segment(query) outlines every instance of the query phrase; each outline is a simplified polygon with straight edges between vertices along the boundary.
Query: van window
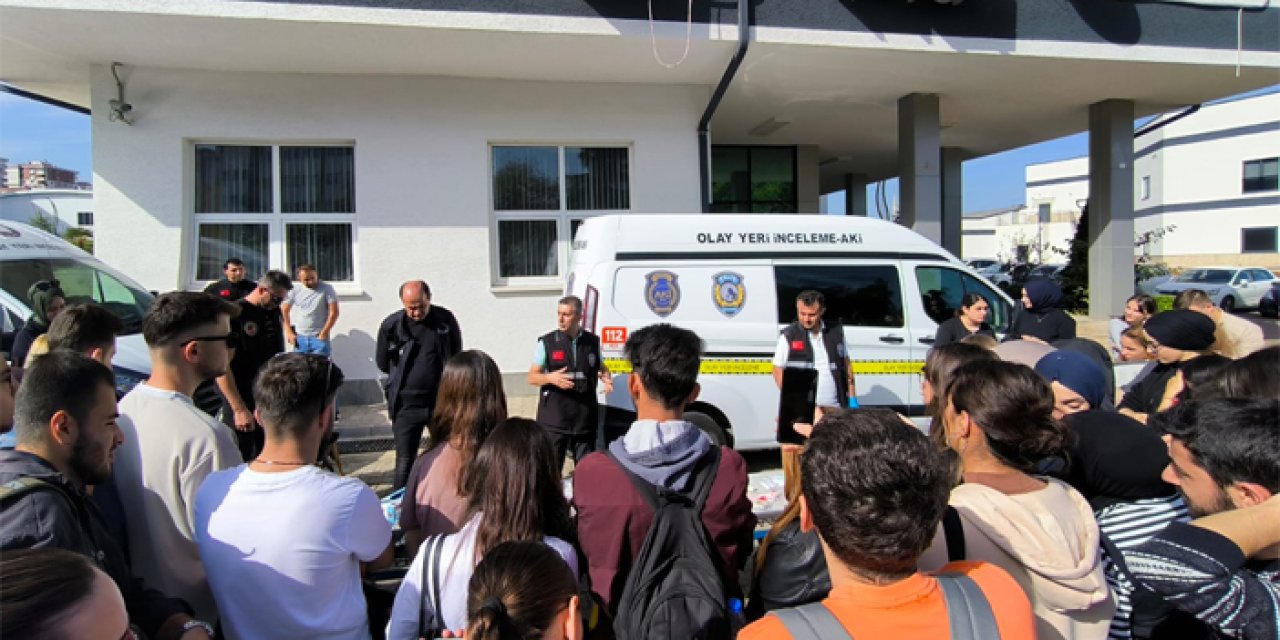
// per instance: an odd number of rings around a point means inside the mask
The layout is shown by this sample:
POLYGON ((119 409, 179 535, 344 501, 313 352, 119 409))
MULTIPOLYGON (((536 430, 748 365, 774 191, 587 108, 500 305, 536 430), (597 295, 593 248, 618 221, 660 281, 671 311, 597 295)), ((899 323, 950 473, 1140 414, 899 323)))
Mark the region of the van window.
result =
POLYGON ((901 290, 898 269, 891 265, 789 265, 775 267, 777 293, 778 321, 785 325, 796 320, 795 299, 800 292, 807 289, 818 290, 825 295, 827 309, 823 319, 829 321, 837 320, 844 326, 883 327, 903 327, 904 321, 901 290))
POLYGON ((150 294, 123 280, 107 270, 95 261, 64 258, 7 260, 0 271, 0 287, 15 298, 24 302, 28 301, 27 292, 31 285, 42 280, 57 279, 66 296, 67 305, 90 301, 100 303, 121 318, 125 334, 137 333, 141 331, 143 317, 154 299, 150 294))
POLYGON ((950 268, 934 266, 921 266, 916 268, 916 277, 924 309, 929 317, 939 324, 955 316, 957 310, 965 293, 974 292, 984 297, 990 306, 987 321, 997 332, 1007 331, 1011 309, 1002 297, 983 281, 963 272, 950 268))

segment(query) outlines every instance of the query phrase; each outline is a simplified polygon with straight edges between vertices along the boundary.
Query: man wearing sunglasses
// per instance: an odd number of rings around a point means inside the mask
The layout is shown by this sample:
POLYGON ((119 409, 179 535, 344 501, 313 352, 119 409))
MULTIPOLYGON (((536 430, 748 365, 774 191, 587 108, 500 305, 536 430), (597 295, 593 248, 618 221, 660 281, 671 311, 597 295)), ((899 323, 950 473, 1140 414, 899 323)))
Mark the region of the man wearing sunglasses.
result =
POLYGON ((252 460, 263 447, 263 430, 254 417, 253 383, 263 365, 275 355, 285 351, 284 335, 279 307, 292 288, 292 279, 282 271, 272 270, 262 276, 253 291, 235 303, 240 307, 240 313, 231 323, 231 330, 239 335, 240 344, 235 346, 228 370, 216 379, 224 400, 221 415, 223 422, 234 430, 243 461, 252 460))
POLYGON ((148 583, 189 602, 200 619, 214 621, 219 615, 205 576, 194 534, 193 509, 196 491, 210 473, 237 466, 242 460, 234 437, 224 425, 195 406, 191 397, 199 383, 226 373, 239 336, 231 330, 232 319, 240 314, 240 306, 203 293, 173 292, 159 296, 143 319, 143 336, 148 346, 152 367, 151 377, 131 390, 120 403, 118 423, 125 437, 116 457, 114 479, 128 526, 128 547, 134 572, 148 583))

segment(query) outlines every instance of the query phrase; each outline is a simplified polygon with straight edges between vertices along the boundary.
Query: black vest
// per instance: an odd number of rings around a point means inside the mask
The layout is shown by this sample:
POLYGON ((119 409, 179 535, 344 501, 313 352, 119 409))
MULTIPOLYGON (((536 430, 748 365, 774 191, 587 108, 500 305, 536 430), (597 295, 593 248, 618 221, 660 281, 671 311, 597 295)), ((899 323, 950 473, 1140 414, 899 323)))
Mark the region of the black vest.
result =
POLYGON ((546 357, 543 371, 550 373, 563 369, 574 378, 575 386, 572 390, 565 390, 550 384, 541 387, 536 421, 555 432, 574 434, 591 433, 596 427, 596 419, 598 412, 596 393, 601 365, 599 338, 592 333, 582 330, 576 342, 563 332, 553 331, 541 337, 546 357))
MULTIPOLYGON (((846 407, 848 403, 849 358, 847 357, 842 328, 837 324, 824 323, 822 331, 822 340, 826 350, 831 374, 834 379, 839 407, 846 407)), ((815 359, 808 332, 798 322, 794 322, 781 332, 788 342, 787 363, 789 367, 794 363, 804 366, 812 367, 815 359)), ((820 371, 819 376, 825 373, 820 371)))

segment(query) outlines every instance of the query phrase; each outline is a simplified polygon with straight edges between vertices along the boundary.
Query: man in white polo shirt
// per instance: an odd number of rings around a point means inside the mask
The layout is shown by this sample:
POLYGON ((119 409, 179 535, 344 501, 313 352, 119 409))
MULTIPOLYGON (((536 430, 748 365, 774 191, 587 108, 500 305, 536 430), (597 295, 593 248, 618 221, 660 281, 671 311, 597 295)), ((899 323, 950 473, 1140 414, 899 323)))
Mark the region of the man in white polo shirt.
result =
POLYGON ((239 306, 208 294, 189 292, 171 292, 157 298, 143 320, 143 333, 150 352, 152 371, 150 378, 137 386, 120 401, 118 423, 124 435, 124 443, 116 452, 114 478, 128 526, 129 550, 134 573, 163 592, 184 598, 195 610, 199 620, 216 621, 217 609, 205 577, 194 535, 195 493, 208 474, 240 464, 241 457, 233 435, 224 425, 194 405, 191 395, 200 383, 225 373, 237 338, 230 328, 230 319, 239 313, 239 306))
POLYGON ((331 355, 331 332, 339 316, 338 296, 330 284, 320 281, 316 267, 308 263, 297 268, 295 281, 303 286, 291 288, 280 308, 287 342, 299 352, 319 354, 327 357, 331 355))

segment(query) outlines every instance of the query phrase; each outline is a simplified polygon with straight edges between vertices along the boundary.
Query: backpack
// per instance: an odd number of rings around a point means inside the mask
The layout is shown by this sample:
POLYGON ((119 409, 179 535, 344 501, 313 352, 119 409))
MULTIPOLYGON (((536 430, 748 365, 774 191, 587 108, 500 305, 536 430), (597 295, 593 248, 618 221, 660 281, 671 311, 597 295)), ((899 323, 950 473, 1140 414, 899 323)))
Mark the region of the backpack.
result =
POLYGON ((653 511, 653 520, 627 577, 618 603, 614 629, 617 640, 668 640, 672 638, 730 639, 734 633, 725 581, 717 559, 719 552, 711 542, 702 520, 702 512, 719 466, 721 449, 715 447, 698 465, 690 492, 686 494, 658 487, 635 475, 609 453, 653 511))
MULTIPOLYGON (((975 581, 966 575, 949 573, 944 573, 936 576, 944 596, 950 629, 949 638, 953 640, 996 640, 1000 638, 998 625, 989 601, 975 581)), ((825 605, 819 602, 791 609, 784 609, 772 612, 782 623, 794 640, 852 640, 852 636, 825 605)))

